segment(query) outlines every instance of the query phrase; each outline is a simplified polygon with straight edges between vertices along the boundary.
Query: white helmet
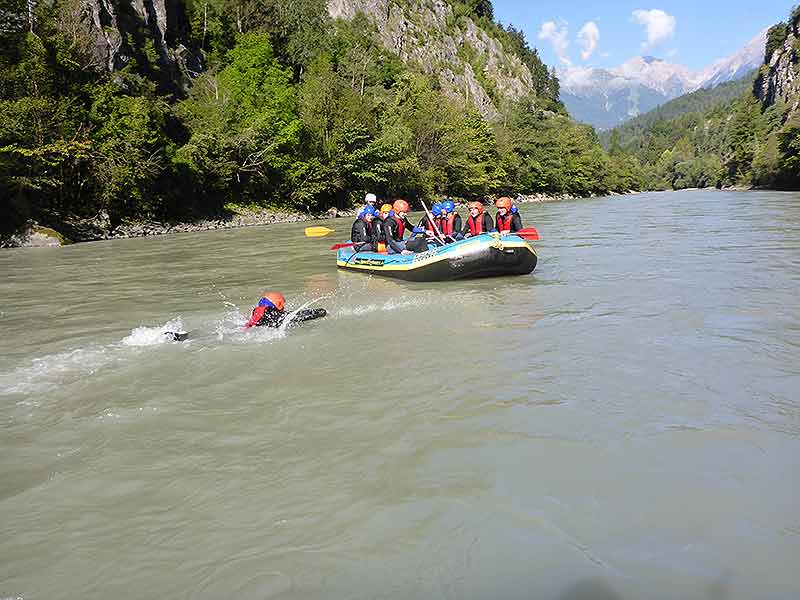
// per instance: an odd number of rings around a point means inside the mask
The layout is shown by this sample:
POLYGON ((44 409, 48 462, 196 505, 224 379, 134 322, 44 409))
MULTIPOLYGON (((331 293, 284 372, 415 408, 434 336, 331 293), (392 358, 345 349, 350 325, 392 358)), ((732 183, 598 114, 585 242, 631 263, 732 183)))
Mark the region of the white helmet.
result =
POLYGON ((365 196, 365 202, 369 204, 373 204, 377 202, 377 198, 375 194, 373 193, 367 193, 365 196))

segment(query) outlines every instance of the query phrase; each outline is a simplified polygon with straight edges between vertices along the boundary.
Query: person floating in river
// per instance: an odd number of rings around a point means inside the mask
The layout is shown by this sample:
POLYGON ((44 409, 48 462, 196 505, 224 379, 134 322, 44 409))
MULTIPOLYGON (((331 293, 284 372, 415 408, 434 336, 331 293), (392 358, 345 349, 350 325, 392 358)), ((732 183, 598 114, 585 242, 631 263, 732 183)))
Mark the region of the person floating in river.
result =
POLYGON ((483 233, 487 233, 494 230, 494 223, 491 217, 488 213, 484 212, 484 208, 482 203, 478 201, 471 201, 468 205, 470 215, 467 219, 462 232, 465 237, 469 237, 479 235, 483 233))
POLYGON ((393 205, 394 216, 389 217, 385 220, 383 228, 386 241, 388 254, 411 254, 412 251, 406 249, 406 243, 403 238, 406 229, 415 233, 420 233, 424 232, 424 228, 414 228, 407 218, 407 214, 410 208, 408 202, 402 199, 396 199, 393 205))
POLYGON ((456 211, 456 207, 454 201, 447 199, 442 204, 442 213, 440 217, 437 221, 437 225, 441 233, 445 238, 449 237, 455 240, 461 239, 463 237, 461 233, 462 223, 461 217, 456 211))
MULTIPOLYGON (((285 297, 280 292, 270 291, 264 293, 258 303, 254 308, 250 319, 245 323, 244 328, 267 326, 276 328, 282 325, 287 315, 285 311, 285 297)), ((292 316, 290 324, 316 319, 327 315, 327 311, 321 307, 314 309, 305 309, 298 311, 292 316)))
POLYGON ((495 227, 498 232, 503 233, 515 232, 522 229, 522 222, 519 213, 513 210, 514 207, 511 199, 507 197, 501 197, 494 202, 498 209, 495 227))
POLYGON ((351 231, 351 240, 354 244, 353 248, 355 252, 364 251, 377 251, 378 241, 377 227, 374 226, 374 221, 377 211, 369 206, 365 206, 359 213, 357 218, 353 224, 351 231))

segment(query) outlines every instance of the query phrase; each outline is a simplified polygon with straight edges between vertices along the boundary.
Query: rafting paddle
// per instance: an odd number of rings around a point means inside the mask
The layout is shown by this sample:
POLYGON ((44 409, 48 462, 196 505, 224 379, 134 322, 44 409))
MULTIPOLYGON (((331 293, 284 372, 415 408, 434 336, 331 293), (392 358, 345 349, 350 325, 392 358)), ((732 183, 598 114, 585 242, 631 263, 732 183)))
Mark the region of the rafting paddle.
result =
POLYGON ((330 234, 335 232, 335 230, 326 227, 320 226, 313 226, 305 228, 304 232, 307 237, 322 237, 330 234))
POLYGON ((346 243, 339 243, 335 244, 330 247, 330 250, 337 250, 341 248, 349 247, 353 246, 357 244, 362 244, 367 242, 348 242, 346 243))
POLYGON ((540 240, 538 232, 535 228, 532 227, 519 230, 515 232, 512 232, 508 235, 516 235, 528 241, 540 240))

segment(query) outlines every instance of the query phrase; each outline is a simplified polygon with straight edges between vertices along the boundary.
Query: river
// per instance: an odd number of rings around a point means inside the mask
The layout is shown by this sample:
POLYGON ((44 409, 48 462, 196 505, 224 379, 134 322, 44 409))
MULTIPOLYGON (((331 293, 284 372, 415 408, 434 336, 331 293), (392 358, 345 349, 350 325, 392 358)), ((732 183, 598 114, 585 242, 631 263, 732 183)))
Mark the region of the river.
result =
POLYGON ((338 271, 328 245, 349 235, 349 220, 322 221, 340 234, 318 240, 303 237, 305 223, 89 243, 60 248, 4 250, 0 255, 0 598, 51 599, 157 598, 170 599, 474 598, 479 599, 798 598, 800 587, 800 194, 796 193, 690 191, 523 205, 524 223, 539 228, 539 264, 531 276, 421 285, 338 271), (330 316, 286 331, 239 329, 263 289, 283 290, 290 306, 326 306, 330 316), (185 343, 165 342, 164 327, 192 331, 185 343))

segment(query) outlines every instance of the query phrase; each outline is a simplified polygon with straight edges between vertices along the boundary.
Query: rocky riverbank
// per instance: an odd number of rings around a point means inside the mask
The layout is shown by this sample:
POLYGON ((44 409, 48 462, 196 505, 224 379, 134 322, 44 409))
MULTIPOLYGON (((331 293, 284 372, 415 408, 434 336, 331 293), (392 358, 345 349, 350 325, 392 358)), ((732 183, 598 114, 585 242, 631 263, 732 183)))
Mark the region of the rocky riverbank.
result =
MULTIPOLYGON (((113 227, 107 214, 102 212, 93 219, 81 220, 67 220, 56 230, 32 222, 27 230, 0 242, 0 247, 34 247, 57 246, 80 242, 164 235, 174 233, 203 231, 306 221, 330 218, 355 216, 356 210, 339 210, 332 208, 322 214, 310 214, 270 210, 254 211, 244 211, 223 217, 187 222, 172 223, 149 220, 126 223, 113 227)), ((516 203, 520 204, 580 199, 573 196, 540 194, 520 195, 513 197, 516 203)))
POLYGON ((26 230, 0 242, 0 247, 35 247, 58 246, 81 242, 163 235, 175 233, 203 231, 296 222, 329 218, 354 216, 355 211, 331 209, 323 214, 310 214, 268 210, 238 213, 230 216, 187 222, 170 223, 152 220, 124 223, 113 228, 106 214, 102 213, 90 220, 75 220, 67 221, 59 227, 59 231, 31 222, 26 230))

